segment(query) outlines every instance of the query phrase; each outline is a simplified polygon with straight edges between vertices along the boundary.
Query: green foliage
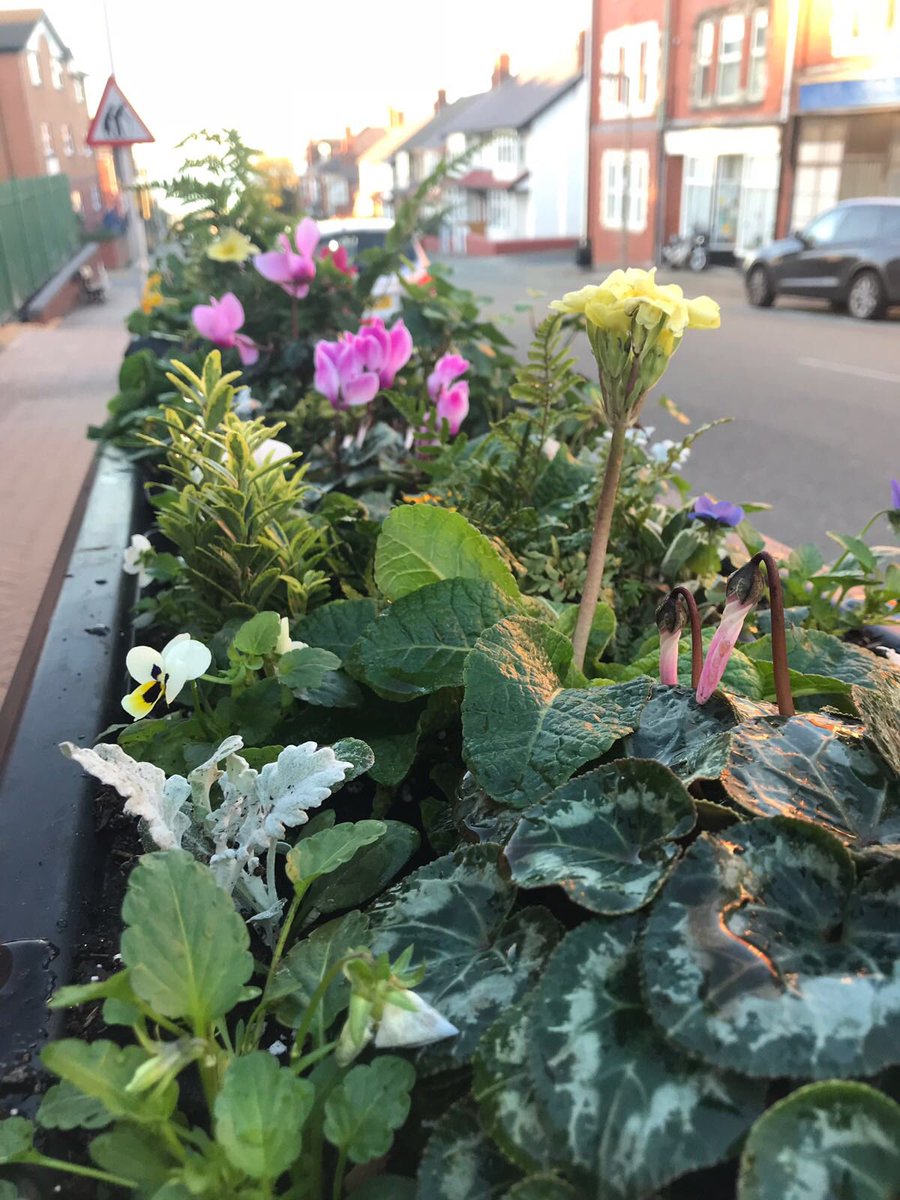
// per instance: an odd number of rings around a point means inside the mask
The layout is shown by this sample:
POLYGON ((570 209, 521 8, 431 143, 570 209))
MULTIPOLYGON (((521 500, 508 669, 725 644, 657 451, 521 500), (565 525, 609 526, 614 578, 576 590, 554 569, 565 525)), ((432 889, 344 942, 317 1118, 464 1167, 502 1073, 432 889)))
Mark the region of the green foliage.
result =
POLYGON ((415 1080, 415 1069, 405 1060, 392 1056, 382 1056, 370 1064, 353 1067, 327 1099, 325 1109, 324 1134, 342 1155, 357 1163, 365 1163, 386 1153, 390 1147, 394 1131, 404 1123, 410 1108, 410 1091, 415 1080))

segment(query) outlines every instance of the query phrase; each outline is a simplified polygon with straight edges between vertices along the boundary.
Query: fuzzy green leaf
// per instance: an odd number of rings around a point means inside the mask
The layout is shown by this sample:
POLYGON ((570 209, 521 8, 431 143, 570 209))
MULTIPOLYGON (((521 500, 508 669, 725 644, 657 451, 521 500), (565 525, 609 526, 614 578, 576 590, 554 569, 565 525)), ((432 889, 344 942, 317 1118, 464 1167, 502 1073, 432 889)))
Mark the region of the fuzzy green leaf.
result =
POLYGON ((364 820, 356 822, 346 822, 320 831, 299 841, 291 850, 287 857, 286 868, 288 876, 295 886, 305 888, 319 877, 330 873, 351 860, 359 850, 379 840, 388 831, 385 822, 374 820, 364 820))
POLYGON ((152 1123, 168 1116, 173 1111, 177 1097, 177 1088, 173 1083, 161 1091, 130 1092, 125 1090, 137 1071, 149 1059, 145 1050, 134 1045, 121 1048, 106 1039, 88 1043, 73 1038, 66 1038, 49 1043, 42 1051, 41 1058, 47 1068, 82 1093, 99 1101, 110 1115, 142 1123, 152 1123))
POLYGON ((68 1081, 64 1080, 49 1088, 42 1098, 37 1115, 37 1121, 43 1128, 56 1129, 67 1131, 78 1128, 93 1129, 102 1128, 108 1125, 112 1119, 110 1114, 98 1098, 85 1094, 68 1081))
POLYGON ((264 1051, 256 1051, 234 1059, 228 1067, 214 1106, 216 1139, 235 1168, 255 1178, 275 1180, 299 1157, 301 1150, 301 1132, 315 1100, 315 1086, 308 1080, 298 1078, 285 1068, 281 1068, 273 1056, 264 1051))
POLYGON ((296 692, 314 689, 321 687, 329 674, 336 671, 342 665, 339 657, 330 651, 312 647, 291 650, 279 657, 277 668, 278 678, 285 686, 296 692))
POLYGON ((339 910, 358 907, 384 890, 420 845, 418 831, 405 823, 387 820, 385 832, 378 840, 358 850, 351 860, 314 884, 308 895, 309 904, 316 913, 325 914, 339 910))
POLYGON ((394 601, 440 579, 465 578, 493 582, 506 596, 518 597, 518 587, 509 569, 491 543, 459 513, 429 505, 411 505, 393 509, 383 524, 376 548, 375 577, 379 588, 386 597, 394 601))
POLYGON ((297 637, 310 645, 328 650, 335 654, 344 662, 352 647, 377 615, 378 607, 373 599, 333 600, 306 615, 299 622, 297 637))
POLYGON ((244 623, 236 632, 232 641, 232 649, 239 654, 252 658, 261 658, 274 652, 280 629, 280 618, 276 612, 264 611, 257 614, 244 623))
POLYGON ((410 1109, 410 1093, 416 1077, 415 1068, 405 1060, 391 1055, 380 1055, 371 1064, 352 1067, 338 1086, 329 1096, 325 1104, 324 1132, 327 1139, 356 1163, 365 1163, 386 1153, 390 1149, 394 1133, 405 1121, 410 1109))
POLYGON ((0 1121, 0 1164, 10 1163, 25 1158, 32 1149, 34 1130, 32 1122, 20 1116, 13 1116, 0 1121))
POLYGON ((553 788, 564 782, 581 766, 604 755, 615 741, 633 731, 639 723, 641 711, 650 693, 650 680, 641 678, 624 684, 593 688, 563 686, 571 670, 572 648, 570 641, 549 626, 529 618, 510 618, 491 628, 477 642, 465 665, 465 692, 462 710, 465 760, 477 780, 493 799, 520 808, 544 798, 553 788))

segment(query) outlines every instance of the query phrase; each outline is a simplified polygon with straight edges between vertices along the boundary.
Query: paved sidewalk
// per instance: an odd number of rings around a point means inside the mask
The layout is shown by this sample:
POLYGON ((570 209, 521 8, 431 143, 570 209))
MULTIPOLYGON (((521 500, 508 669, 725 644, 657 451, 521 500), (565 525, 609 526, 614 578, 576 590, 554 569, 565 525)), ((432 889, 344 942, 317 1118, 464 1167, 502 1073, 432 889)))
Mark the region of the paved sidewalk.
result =
POLYGON ((86 438, 86 426, 103 421, 107 400, 114 394, 118 369, 128 338, 123 319, 137 304, 139 279, 137 268, 110 273, 110 295, 106 304, 84 305, 51 326, 4 327, 0 339, 0 537, 0 703, 1 707, 21 657, 23 670, 18 673, 7 710, 0 715, 0 742, 4 723, 13 719, 27 669, 37 655, 64 571, 70 538, 76 531, 97 445, 86 438))

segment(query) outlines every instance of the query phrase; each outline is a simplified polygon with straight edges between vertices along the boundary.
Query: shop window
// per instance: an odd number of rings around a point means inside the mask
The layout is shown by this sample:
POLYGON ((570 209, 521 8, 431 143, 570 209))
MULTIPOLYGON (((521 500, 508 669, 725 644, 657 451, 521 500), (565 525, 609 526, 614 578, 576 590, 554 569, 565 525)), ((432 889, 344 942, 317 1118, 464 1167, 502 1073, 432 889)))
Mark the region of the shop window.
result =
POLYGON ((767 40, 769 16, 767 8, 758 8, 753 12, 751 20, 750 54, 747 86, 748 98, 758 100, 764 96, 767 82, 767 40))
POLYGON ((37 51, 32 50, 27 53, 27 60, 29 75, 31 82, 34 86, 41 86, 43 81, 41 71, 40 60, 37 51))
POLYGON ((697 233, 709 235, 711 226, 711 216, 715 161, 713 157, 686 157, 684 161, 681 219, 681 233, 685 236, 692 236, 697 233))
POLYGON ((649 181, 649 155, 647 151, 607 150, 602 155, 602 197, 601 220, 604 227, 610 229, 621 229, 626 221, 629 231, 642 232, 647 224, 649 181))
POLYGON ((874 54, 883 49, 884 39, 896 17, 894 10, 894 0, 832 0, 832 12, 830 29, 832 56, 836 58, 874 54))
POLYGON ((797 154, 797 167, 795 176, 792 221, 792 228, 802 228, 820 213, 834 205, 839 198, 847 132, 847 123, 839 118, 804 122, 801 131, 801 138, 797 154))
POLYGON ((715 23, 711 20, 704 20, 699 24, 697 39, 697 55, 695 97, 698 101, 707 101, 711 99, 713 88, 713 62, 715 35, 715 23))
POLYGON ((717 92, 719 101, 735 100, 740 92, 740 79, 743 54, 745 19, 743 14, 727 14, 720 21, 717 92))
POLYGON ((50 62, 51 76, 53 87, 57 90, 62 90, 64 85, 64 76, 62 63, 55 57, 51 56, 50 62))
POLYGON ((64 153, 68 157, 75 155, 76 149, 70 126, 64 123, 61 128, 64 153))

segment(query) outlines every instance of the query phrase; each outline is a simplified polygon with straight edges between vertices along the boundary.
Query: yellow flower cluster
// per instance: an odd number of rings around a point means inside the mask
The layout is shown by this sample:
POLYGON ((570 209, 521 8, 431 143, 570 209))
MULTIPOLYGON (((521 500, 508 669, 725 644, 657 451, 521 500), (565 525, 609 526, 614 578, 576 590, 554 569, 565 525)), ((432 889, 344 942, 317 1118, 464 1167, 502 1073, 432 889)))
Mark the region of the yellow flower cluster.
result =
POLYGON ((167 301, 161 292, 161 283, 162 277, 159 272, 153 272, 148 277, 145 284, 140 303, 141 311, 148 316, 153 310, 167 301))
POLYGON ((250 238, 233 228, 227 228, 221 232, 220 236, 208 246, 206 253, 209 258, 218 262, 226 262, 243 263, 252 255, 259 252, 259 248, 251 242, 250 238))
POLYGON ((658 342, 661 348, 671 354, 686 328, 717 328, 720 323, 719 305, 707 295, 693 300, 685 298, 681 287, 676 284, 656 284, 654 268, 649 271, 631 268, 614 270, 600 285, 589 285, 550 304, 551 309, 563 313, 583 313, 589 324, 599 329, 624 337, 633 332, 635 324, 649 331, 657 328, 664 317, 665 323, 660 331, 658 342))

